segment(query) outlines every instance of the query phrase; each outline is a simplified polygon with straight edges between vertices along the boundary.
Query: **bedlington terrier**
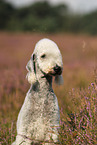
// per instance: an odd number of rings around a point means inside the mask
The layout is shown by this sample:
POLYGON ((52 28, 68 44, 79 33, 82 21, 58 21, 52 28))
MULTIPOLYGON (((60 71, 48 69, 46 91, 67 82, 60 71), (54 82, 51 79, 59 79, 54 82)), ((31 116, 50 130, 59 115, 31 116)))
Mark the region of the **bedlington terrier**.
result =
POLYGON ((31 86, 27 94, 23 105, 19 113, 17 123, 17 132, 16 141, 11 145, 35 145, 33 144, 42 145, 40 144, 47 145, 54 145, 54 144, 59 142, 58 135, 58 131, 60 119, 60 115, 59 110, 57 98, 54 93, 52 87, 52 77, 56 77, 55 78, 56 83, 62 83, 62 72, 63 68, 62 57, 59 49, 55 42, 46 38, 45 38, 41 40, 36 44, 33 54, 32 53, 31 58, 26 67, 28 71, 27 77, 28 81, 31 85, 31 86))

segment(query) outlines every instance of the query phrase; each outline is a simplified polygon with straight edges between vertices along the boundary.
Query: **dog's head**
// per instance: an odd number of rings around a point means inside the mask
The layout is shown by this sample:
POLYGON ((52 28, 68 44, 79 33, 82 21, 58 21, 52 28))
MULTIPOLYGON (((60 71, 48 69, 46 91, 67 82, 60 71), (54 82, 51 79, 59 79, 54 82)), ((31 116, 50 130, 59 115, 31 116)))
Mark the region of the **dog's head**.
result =
POLYGON ((37 61, 37 66, 43 74, 44 75, 48 75, 55 76, 55 79, 56 83, 61 84, 62 82, 62 76, 61 76, 63 68, 62 57, 59 49, 55 42, 54 42, 51 40, 45 38, 45 39, 40 40, 36 45, 33 53, 31 57, 31 59, 28 63, 27 66, 27 70, 31 73, 27 73, 29 74, 28 77, 28 81, 31 83, 33 83, 32 79, 33 80, 35 81, 35 77, 34 79, 37 70, 36 69, 36 63, 37 61))

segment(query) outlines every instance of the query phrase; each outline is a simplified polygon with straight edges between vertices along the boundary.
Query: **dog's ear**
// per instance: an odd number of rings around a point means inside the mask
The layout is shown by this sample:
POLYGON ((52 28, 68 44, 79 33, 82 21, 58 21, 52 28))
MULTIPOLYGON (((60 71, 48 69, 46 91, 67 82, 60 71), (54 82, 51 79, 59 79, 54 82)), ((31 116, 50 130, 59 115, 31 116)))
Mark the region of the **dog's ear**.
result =
POLYGON ((58 85, 62 85, 64 82, 62 75, 58 75, 56 76, 55 77, 55 83, 58 85))
POLYGON ((28 63, 27 62, 26 68, 28 72, 26 78, 27 78, 29 83, 32 84, 36 82, 36 72, 35 59, 35 54, 32 54, 31 58, 28 63))
POLYGON ((36 62, 35 64, 36 57, 34 53, 31 57, 31 59, 33 63, 33 68, 35 75, 36 73, 36 62))

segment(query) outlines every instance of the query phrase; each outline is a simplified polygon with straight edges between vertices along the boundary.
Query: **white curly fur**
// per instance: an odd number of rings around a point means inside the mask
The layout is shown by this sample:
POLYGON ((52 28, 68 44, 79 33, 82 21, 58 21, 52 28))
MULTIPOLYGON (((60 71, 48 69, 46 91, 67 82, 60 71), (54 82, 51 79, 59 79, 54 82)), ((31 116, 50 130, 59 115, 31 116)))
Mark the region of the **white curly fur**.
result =
POLYGON ((57 98, 54 93, 52 87, 52 77, 55 76, 55 82, 60 84, 63 82, 61 74, 62 72, 63 65, 62 61, 62 57, 59 49, 55 42, 46 38, 40 40, 36 45, 33 53, 30 60, 27 65, 26 67, 28 71, 27 78, 31 86, 27 94, 23 105, 19 113, 17 123, 17 132, 16 141, 11 145, 20 145, 18 144, 27 145, 39 144, 52 145, 58 142, 58 130, 59 126, 60 116, 57 98))

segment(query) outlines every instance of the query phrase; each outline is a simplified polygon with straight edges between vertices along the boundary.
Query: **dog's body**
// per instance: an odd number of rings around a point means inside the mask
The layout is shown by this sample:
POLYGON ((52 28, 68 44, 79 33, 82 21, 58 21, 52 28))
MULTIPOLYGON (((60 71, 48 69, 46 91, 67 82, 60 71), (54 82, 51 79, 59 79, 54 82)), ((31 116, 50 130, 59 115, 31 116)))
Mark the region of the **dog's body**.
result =
POLYGON ((52 87, 52 77, 55 76, 60 76, 62 72, 62 58, 57 46, 54 42, 48 39, 44 39, 39 42, 38 42, 35 49, 30 61, 29 61, 27 65, 28 75, 28 80, 31 84, 31 86, 27 94, 23 105, 18 116, 17 125, 17 132, 16 141, 12 144, 15 145, 20 145, 18 144, 25 145, 29 145, 40 144, 51 145, 58 142, 58 131, 60 119, 60 115, 59 110, 57 98, 54 93, 52 87), (47 44, 47 50, 43 50, 43 41, 45 42, 44 44, 47 44), (48 50, 54 49, 53 52, 53 59, 51 55, 52 53, 52 52, 48 50), (58 61, 54 59, 56 59, 56 54, 59 59, 58 61), (46 64, 49 66, 44 66, 44 64, 46 64), (55 54, 54 50, 56 50, 55 54), (49 59, 48 61, 45 59, 49 59))

